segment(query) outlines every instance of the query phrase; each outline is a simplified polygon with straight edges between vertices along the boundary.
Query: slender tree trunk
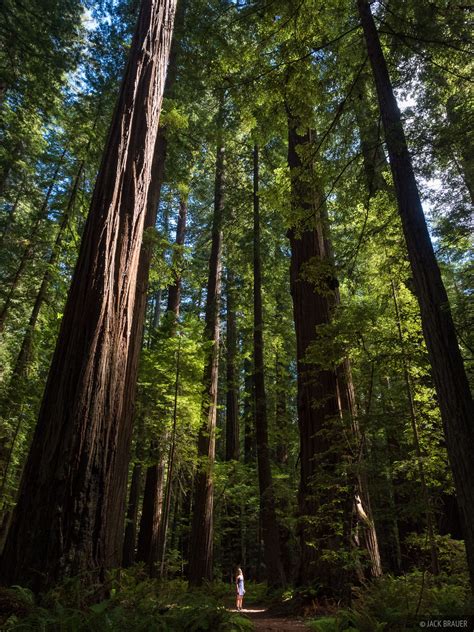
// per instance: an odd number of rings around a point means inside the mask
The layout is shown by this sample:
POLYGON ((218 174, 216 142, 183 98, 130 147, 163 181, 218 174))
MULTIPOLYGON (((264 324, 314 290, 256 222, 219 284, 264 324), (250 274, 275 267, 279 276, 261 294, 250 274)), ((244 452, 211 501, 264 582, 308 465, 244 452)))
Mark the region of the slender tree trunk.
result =
POLYGON ((217 144, 213 223, 212 228, 212 239, 207 295, 204 338, 207 343, 212 345, 206 358, 203 380, 203 401, 201 413, 201 424, 198 441, 198 466, 195 477, 194 492, 194 509, 191 528, 188 578, 190 585, 201 585, 204 580, 212 581, 213 575, 213 470, 215 454, 215 437, 217 410, 218 364, 219 352, 219 310, 221 291, 222 230, 224 201, 224 147, 222 139, 222 121, 223 113, 221 104, 218 119, 219 140, 217 144))
POLYGON ((159 565, 159 575, 162 579, 164 575, 164 567, 166 548, 166 544, 173 488, 173 481, 175 466, 175 455, 177 427, 177 413, 180 373, 181 353, 181 340, 180 338, 176 356, 176 367, 172 431, 170 448, 168 456, 167 478, 164 497, 162 517, 157 534, 156 539, 157 561, 159 565))
POLYGON ((398 302, 397 292, 393 278, 391 284, 392 295, 394 304, 397 328, 402 356, 403 370, 410 415, 415 450, 417 457, 417 463, 422 491, 430 547, 431 561, 431 572, 436 575, 440 573, 437 549, 434 532, 434 519, 431 501, 426 480, 421 449, 414 401, 408 363, 402 329, 401 317, 398 302))
POLYGON ((426 224, 397 103, 393 91, 386 63, 369 5, 366 0, 358 0, 358 6, 376 86, 399 209, 414 281, 415 292, 420 306, 422 325, 442 417, 447 449, 457 493, 465 541, 471 585, 474 590, 474 462, 472 458, 474 451, 474 406, 454 327, 447 297, 426 224))
POLYGON ((263 310, 262 303, 262 281, 260 243, 259 165, 259 149, 255 145, 253 155, 253 281, 254 317, 254 374, 255 396, 255 421, 257 445, 257 457, 260 495, 260 510, 264 548, 264 555, 267 572, 268 585, 281 586, 285 584, 285 578, 281 559, 280 540, 275 508, 275 500, 268 442, 268 431, 267 406, 264 372, 263 310))
POLYGON ((124 399, 129 393, 132 316, 135 306, 138 263, 144 224, 144 209, 149 191, 153 152, 156 138, 174 17, 175 0, 159 2, 143 0, 126 71, 99 173, 53 360, 30 452, 22 480, 18 502, 2 558, 2 574, 5 581, 25 583, 41 590, 63 577, 90 572, 89 578, 103 577, 105 569, 120 564, 122 545, 117 548, 117 522, 123 522, 126 485, 122 473, 127 471, 131 419, 124 417, 124 399))
POLYGON ((28 242, 23 251, 17 268, 14 274, 5 300, 0 313, 0 332, 4 330, 5 321, 12 301, 17 289, 26 266, 31 258, 33 254, 38 229, 47 216, 49 207, 49 201, 52 193, 57 182, 60 169, 65 151, 64 150, 58 163, 40 208, 33 223, 28 242))
POLYGON ((20 402, 31 359, 31 353, 35 329, 41 308, 47 297, 47 292, 51 277, 51 271, 55 265, 60 252, 59 248, 70 218, 84 166, 84 161, 82 161, 75 178, 66 209, 63 214, 55 241, 52 248, 30 316, 20 349, 14 365, 11 378, 4 398, 2 402, 2 410, 8 410, 10 416, 17 416, 17 422, 10 447, 8 460, 5 465, 0 494, 1 498, 6 486, 16 442, 21 430, 23 415, 19 414, 20 402))
MULTIPOLYGON (((163 500, 165 492, 165 450, 159 446, 156 440, 153 448, 156 454, 157 462, 147 468, 142 513, 138 543, 137 559, 146 562, 152 575, 155 571, 154 566, 159 559, 159 548, 160 532, 163 528, 163 500)), ((176 271, 175 283, 168 288, 167 316, 172 320, 168 323, 170 336, 175 334, 177 321, 179 314, 181 278, 179 260, 181 255, 176 249, 174 260, 174 267, 176 271)), ((186 228, 187 204, 185 200, 181 198, 177 225, 176 242, 177 249, 181 249, 184 243, 186 228)))
MULTIPOLYGON (((163 503, 164 482, 165 468, 164 454, 160 451, 156 456, 156 463, 148 467, 146 472, 145 485, 143 499, 143 508, 141 517, 137 548, 137 561, 143 561, 151 571, 156 560, 156 552, 153 545, 161 519, 163 503)), ((155 451, 159 450, 155 444, 153 447, 155 451)))
POLYGON ((227 303, 226 316, 227 320, 226 341, 226 367, 227 371, 226 380, 226 440, 225 457, 226 461, 235 460, 239 460, 239 430, 238 407, 238 387, 236 371, 237 341, 237 334, 236 319, 234 303, 234 287, 235 280, 232 272, 228 270, 227 275, 226 291, 227 303))
POLYGON ((255 405, 254 396, 254 383, 252 365, 251 361, 247 358, 245 358, 243 367, 244 373, 244 407, 243 411, 244 433, 244 462, 247 464, 252 462, 255 458, 255 443, 254 420, 254 409, 255 405))
MULTIPOLYGON (((180 361, 181 339, 177 350, 174 400, 173 409, 173 421, 170 447, 168 457, 168 465, 162 517, 159 523, 155 538, 156 544, 156 560, 159 565, 159 575, 163 578, 167 537, 175 471, 175 454, 177 427, 177 413, 180 370, 180 361)), ((170 336, 175 336, 180 307, 182 251, 185 242, 187 211, 187 202, 184 197, 180 197, 178 219, 176 232, 175 249, 173 260, 173 268, 175 272, 175 282, 168 289, 167 316, 170 320, 169 327, 170 336)))
POLYGON ((126 518, 126 523, 123 547, 122 564, 124 568, 131 566, 135 561, 136 529, 139 504, 140 494, 142 483, 142 465, 140 461, 134 464, 132 475, 126 518))
POLYGON ((0 249, 3 249, 5 239, 15 222, 16 218, 16 214, 18 206, 23 194, 24 193, 20 190, 15 199, 8 214, 7 218, 0 237, 0 249))
POLYGON ((275 388, 276 392, 275 413, 275 423, 278 433, 278 443, 276 449, 276 458, 278 463, 283 466, 287 464, 288 460, 288 446, 289 440, 288 429, 289 421, 287 407, 288 380, 286 379, 287 369, 281 359, 277 354, 275 362, 275 388))
MULTIPOLYGON (((474 147, 472 141, 472 135, 466 134, 457 145, 457 147, 452 149, 453 160, 454 160, 469 194, 471 202, 474 206, 474 147)), ((456 127, 462 124, 462 114, 457 108, 458 103, 464 99, 464 95, 457 94, 450 97, 447 102, 446 107, 447 117, 454 135, 456 135, 456 127)))
POLYGON ((16 361, 13 373, 14 378, 20 378, 25 376, 30 360, 32 343, 34 333, 41 308, 47 297, 47 292, 52 276, 52 270, 56 264, 60 253, 60 247, 71 217, 79 188, 80 179, 84 170, 85 162, 81 161, 73 183, 66 208, 63 213, 54 244, 53 244, 36 298, 34 303, 20 351, 16 361))

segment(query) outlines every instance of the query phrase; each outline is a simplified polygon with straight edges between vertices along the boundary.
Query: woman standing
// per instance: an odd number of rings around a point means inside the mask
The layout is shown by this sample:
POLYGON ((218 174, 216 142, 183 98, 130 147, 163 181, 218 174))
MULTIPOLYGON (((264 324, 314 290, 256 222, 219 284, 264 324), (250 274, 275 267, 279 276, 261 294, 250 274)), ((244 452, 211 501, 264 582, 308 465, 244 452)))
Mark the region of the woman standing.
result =
POLYGON ((237 568, 236 575, 236 607, 238 611, 242 610, 243 597, 245 593, 244 584, 244 578, 243 573, 241 568, 237 568))

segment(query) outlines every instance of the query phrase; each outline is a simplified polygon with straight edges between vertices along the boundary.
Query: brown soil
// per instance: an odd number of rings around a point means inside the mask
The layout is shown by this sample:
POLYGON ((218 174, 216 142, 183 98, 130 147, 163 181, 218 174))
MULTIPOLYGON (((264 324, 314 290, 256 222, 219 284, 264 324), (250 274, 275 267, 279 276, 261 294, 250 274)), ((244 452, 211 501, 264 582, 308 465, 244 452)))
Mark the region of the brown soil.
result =
POLYGON ((241 612, 253 621, 255 630, 261 632, 308 632, 309 628, 304 624, 302 620, 297 618, 273 617, 263 608, 244 608, 241 612))

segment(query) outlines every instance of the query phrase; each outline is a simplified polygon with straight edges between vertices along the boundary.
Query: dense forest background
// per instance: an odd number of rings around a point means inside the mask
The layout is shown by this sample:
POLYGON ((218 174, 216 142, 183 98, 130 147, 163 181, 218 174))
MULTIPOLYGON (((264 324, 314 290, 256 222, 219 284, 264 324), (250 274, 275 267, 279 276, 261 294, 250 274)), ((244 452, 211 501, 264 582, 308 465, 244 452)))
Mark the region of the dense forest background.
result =
POLYGON ((474 566, 474 421, 471 391, 474 380, 474 326, 472 244, 472 204, 474 196, 474 126, 472 7, 456 0, 177 0, 31 0, 4 0, 0 7, 0 519, 1 569, 0 616, 5 629, 67 629, 246 630, 253 623, 229 609, 237 567, 244 569, 249 602, 271 604, 282 614, 305 615, 314 630, 403 630, 421 615, 471 615, 474 566))

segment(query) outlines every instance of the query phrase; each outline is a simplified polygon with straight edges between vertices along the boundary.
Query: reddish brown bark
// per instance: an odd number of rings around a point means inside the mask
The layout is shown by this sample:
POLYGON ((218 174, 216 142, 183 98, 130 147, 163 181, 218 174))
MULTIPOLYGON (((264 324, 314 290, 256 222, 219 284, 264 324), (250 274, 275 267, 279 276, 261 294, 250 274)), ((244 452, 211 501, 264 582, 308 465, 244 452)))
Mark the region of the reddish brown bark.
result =
POLYGON ((292 205, 296 217, 302 218, 288 233, 292 250, 290 276, 297 344, 298 376, 298 413, 300 432, 301 477, 299 494, 300 534, 302 554, 298 581, 304 584, 317 581, 325 593, 348 598, 348 574, 343 569, 342 556, 339 563, 324 562, 324 550, 341 555, 343 551, 350 552, 352 513, 363 502, 364 512, 358 512, 359 519, 365 514, 368 519, 362 523, 363 542, 370 556, 372 575, 377 576, 381 574, 380 559, 375 531, 370 514, 370 503, 366 481, 361 471, 355 472, 348 467, 360 445, 361 438, 355 414, 353 390, 348 363, 335 369, 323 368, 306 359, 307 350, 318 341, 317 326, 331 322, 333 310, 339 299, 337 281, 335 277, 329 232, 324 204, 324 195, 313 171, 312 133, 299 134, 299 121, 290 115, 288 161, 290 168, 292 191, 292 205), (352 431, 352 447, 348 446, 344 427, 352 431), (325 507, 331 508, 333 515, 329 516, 325 507), (320 519, 326 511, 326 520, 320 519))
MULTIPOLYGON (((156 560, 156 548, 154 544, 160 523, 163 498, 164 470, 164 455, 153 441, 152 454, 158 460, 146 469, 142 512, 137 547, 137 560, 146 562, 151 571, 156 560)), ((136 332, 132 350, 132 371, 136 374, 141 347, 147 302, 148 280, 153 253, 151 247, 143 247, 140 254, 136 294, 136 305, 133 317, 136 332)), ((156 138, 151 173, 151 180, 146 207, 145 228, 153 228, 156 222, 165 170, 165 165, 168 147, 168 141, 165 127, 160 127, 156 138)), ((183 26, 185 5, 185 0, 179 3, 176 15, 176 29, 172 44, 164 92, 164 96, 168 98, 172 96, 177 74, 177 57, 179 44, 178 37, 183 26)), ((156 298, 157 302, 153 319, 153 326, 158 327, 160 319, 161 290, 156 298)), ((134 390, 129 394, 127 415, 133 417, 136 379, 133 379, 134 390)))
MULTIPOLYGON (((188 578, 191 585, 201 585, 204 580, 213 580, 213 469, 215 454, 215 434, 216 426, 219 344, 219 308, 221 292, 222 227, 224 198, 224 147, 222 141, 222 124, 218 122, 220 135, 217 146, 213 221, 212 226, 212 240, 207 291, 204 340, 210 346, 205 363, 203 382, 203 402, 201 412, 201 424, 198 441, 198 454, 199 462, 194 484, 194 505, 190 541, 188 578)), ((219 116, 221 120, 222 108, 219 116)))
POLYGON ((37 589, 47 587, 63 576, 89 572, 91 577, 103 575, 105 569, 120 563, 121 539, 117 548, 117 522, 122 523, 125 495, 123 472, 127 470, 130 428, 129 418, 124 420, 124 402, 131 388, 128 384, 133 311, 135 307, 137 274, 147 197, 174 17, 175 0, 159 2, 143 0, 125 75, 96 184, 89 214, 34 437, 22 480, 18 502, 2 559, 3 580, 29 584, 37 589))
POLYGON ((259 184, 259 158, 258 147, 255 145, 253 155, 253 290, 254 312, 254 346, 253 350, 254 367, 255 420, 260 501, 260 509, 265 560, 267 575, 267 582, 272 586, 282 586, 285 582, 285 577, 281 557, 280 539, 275 507, 275 498, 271 468, 268 440, 268 430, 267 407, 264 371, 264 358, 262 288, 259 184))
POLYGON ((425 220, 399 110, 371 10, 366 0, 358 0, 358 7, 376 87, 400 215, 413 277, 415 292, 420 307, 422 326, 443 422, 446 445, 455 483, 464 534, 471 585, 474 590, 474 462, 472 458, 474 451, 474 406, 445 290, 425 220))

